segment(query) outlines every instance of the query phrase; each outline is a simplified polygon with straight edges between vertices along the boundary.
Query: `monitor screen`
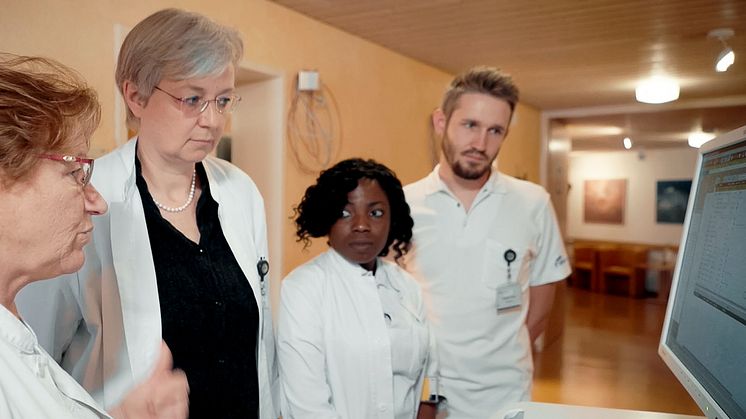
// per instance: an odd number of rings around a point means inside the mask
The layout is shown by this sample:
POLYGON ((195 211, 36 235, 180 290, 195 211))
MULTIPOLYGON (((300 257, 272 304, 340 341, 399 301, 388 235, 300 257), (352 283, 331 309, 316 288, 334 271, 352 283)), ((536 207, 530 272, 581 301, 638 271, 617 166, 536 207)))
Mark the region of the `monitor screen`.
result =
POLYGON ((690 198, 666 316, 659 348, 660 355, 694 399, 708 418, 746 418, 746 126, 721 136, 704 145, 700 152, 690 198))

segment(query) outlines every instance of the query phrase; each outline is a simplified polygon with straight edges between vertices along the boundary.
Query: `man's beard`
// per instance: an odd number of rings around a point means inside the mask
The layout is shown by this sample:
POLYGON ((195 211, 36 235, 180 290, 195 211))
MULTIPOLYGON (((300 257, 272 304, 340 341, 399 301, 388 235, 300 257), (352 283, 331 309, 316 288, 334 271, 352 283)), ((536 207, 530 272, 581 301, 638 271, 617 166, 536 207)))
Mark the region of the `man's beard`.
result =
POLYGON ((471 152, 481 154, 489 162, 482 167, 474 167, 458 161, 455 151, 451 147, 450 140, 445 132, 442 139, 442 151, 454 174, 459 177, 468 180, 474 180, 479 179, 490 171, 490 167, 496 156, 491 159, 485 153, 474 150, 471 152))

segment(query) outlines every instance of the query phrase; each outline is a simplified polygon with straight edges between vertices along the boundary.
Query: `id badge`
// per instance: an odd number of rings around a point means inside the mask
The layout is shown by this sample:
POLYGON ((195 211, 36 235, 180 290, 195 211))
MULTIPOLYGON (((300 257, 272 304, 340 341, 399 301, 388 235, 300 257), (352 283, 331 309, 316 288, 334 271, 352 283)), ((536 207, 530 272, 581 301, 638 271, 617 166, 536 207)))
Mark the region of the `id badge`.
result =
POLYGON ((513 309, 521 306, 522 298, 521 286, 516 282, 509 282, 509 283, 499 286, 496 291, 496 307, 498 311, 513 309))

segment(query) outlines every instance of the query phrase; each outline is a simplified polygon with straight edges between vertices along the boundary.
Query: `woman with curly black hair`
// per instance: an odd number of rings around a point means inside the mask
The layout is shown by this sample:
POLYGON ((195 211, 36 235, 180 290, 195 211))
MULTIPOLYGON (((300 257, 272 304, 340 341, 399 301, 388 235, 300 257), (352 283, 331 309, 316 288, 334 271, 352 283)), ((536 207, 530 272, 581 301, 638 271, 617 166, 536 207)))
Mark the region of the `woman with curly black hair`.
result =
POLYGON ((399 181, 391 170, 374 160, 348 159, 321 173, 315 185, 310 186, 296 209, 297 236, 308 248, 311 238, 328 237, 329 250, 294 270, 283 280, 278 329, 278 352, 280 363, 280 375, 284 396, 283 416, 287 418, 415 418, 434 417, 432 405, 420 410, 420 397, 425 380, 429 382, 426 400, 437 399, 437 369, 433 348, 433 339, 426 322, 421 293, 415 280, 395 263, 380 259, 393 249, 395 261, 405 254, 411 240, 413 222, 399 181))

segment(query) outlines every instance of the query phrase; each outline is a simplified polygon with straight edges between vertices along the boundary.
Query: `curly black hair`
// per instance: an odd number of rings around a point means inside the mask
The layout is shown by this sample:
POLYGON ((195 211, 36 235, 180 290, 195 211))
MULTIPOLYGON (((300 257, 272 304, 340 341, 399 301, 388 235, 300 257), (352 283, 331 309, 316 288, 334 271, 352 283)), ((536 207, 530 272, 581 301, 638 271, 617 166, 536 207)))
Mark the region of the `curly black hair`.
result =
POLYGON ((341 161, 332 167, 321 172, 314 185, 308 187, 299 205, 294 208, 297 240, 304 242, 304 248, 310 247, 310 237, 317 238, 327 236, 341 215, 344 208, 348 203, 348 194, 357 188, 360 179, 369 179, 377 181, 389 200, 391 211, 391 223, 386 245, 378 256, 386 256, 392 243, 396 261, 403 256, 409 247, 412 237, 413 220, 410 215, 410 209, 406 201, 401 183, 391 169, 371 159, 353 158, 341 161))

